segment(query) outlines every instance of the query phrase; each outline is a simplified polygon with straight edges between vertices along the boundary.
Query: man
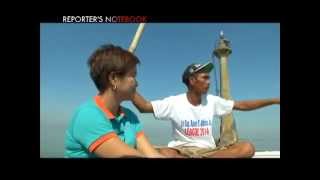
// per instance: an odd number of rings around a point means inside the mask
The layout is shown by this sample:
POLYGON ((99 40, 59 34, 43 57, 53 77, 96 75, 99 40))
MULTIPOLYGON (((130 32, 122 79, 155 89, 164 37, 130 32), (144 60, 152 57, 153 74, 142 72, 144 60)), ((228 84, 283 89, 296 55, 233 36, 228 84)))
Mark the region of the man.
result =
POLYGON ((171 120, 173 127, 173 140, 168 144, 168 148, 162 148, 158 151, 163 154, 169 156, 184 157, 207 157, 211 158, 220 157, 239 158, 252 157, 255 152, 254 146, 249 142, 245 141, 236 143, 224 149, 217 149, 212 132, 212 123, 214 116, 222 116, 230 113, 234 110, 240 110, 244 111, 251 110, 274 104, 280 104, 280 98, 243 101, 239 101, 227 100, 207 93, 210 85, 210 76, 209 74, 213 68, 213 64, 209 62, 205 64, 192 64, 187 67, 184 72, 182 78, 183 83, 187 86, 188 91, 185 93, 165 98, 162 100, 146 101, 137 91, 132 100, 134 105, 143 113, 153 113, 156 119, 171 120))

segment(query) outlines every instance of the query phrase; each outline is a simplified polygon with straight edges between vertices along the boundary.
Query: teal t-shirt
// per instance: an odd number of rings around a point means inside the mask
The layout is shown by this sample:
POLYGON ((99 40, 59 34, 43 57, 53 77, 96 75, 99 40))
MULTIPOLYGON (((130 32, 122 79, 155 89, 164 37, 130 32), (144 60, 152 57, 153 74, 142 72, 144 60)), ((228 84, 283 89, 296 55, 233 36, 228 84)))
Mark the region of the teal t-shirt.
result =
POLYGON ((97 157, 92 151, 97 147, 103 142, 113 137, 113 136, 117 136, 124 142, 131 147, 134 148, 136 147, 136 137, 137 133, 142 132, 142 128, 140 123, 137 117, 133 112, 126 108, 121 107, 122 113, 116 117, 111 114, 107 109, 103 109, 99 104, 96 99, 93 99, 84 104, 77 109, 66 131, 65 140, 65 151, 64 155, 68 158, 82 158, 97 157))

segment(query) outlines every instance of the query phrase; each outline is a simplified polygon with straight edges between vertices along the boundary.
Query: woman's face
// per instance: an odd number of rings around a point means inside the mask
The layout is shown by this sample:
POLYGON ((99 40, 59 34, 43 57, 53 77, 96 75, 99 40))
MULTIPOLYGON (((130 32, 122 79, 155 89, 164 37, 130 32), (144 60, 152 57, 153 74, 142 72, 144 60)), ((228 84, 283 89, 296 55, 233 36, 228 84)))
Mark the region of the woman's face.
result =
POLYGON ((118 84, 117 92, 121 93, 122 98, 125 100, 130 100, 134 94, 138 85, 137 81, 136 80, 137 71, 136 70, 136 66, 133 67, 135 68, 133 68, 124 75, 120 80, 118 84))

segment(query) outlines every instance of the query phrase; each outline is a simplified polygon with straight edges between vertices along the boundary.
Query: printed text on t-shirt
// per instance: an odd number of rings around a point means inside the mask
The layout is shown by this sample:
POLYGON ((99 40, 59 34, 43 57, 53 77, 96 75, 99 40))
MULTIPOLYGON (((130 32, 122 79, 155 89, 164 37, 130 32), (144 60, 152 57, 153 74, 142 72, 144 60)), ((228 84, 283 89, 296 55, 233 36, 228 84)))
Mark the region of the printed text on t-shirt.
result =
POLYGON ((209 135, 209 128, 211 128, 211 121, 205 120, 185 120, 181 121, 181 127, 184 131, 184 133, 188 136, 205 136, 209 135))

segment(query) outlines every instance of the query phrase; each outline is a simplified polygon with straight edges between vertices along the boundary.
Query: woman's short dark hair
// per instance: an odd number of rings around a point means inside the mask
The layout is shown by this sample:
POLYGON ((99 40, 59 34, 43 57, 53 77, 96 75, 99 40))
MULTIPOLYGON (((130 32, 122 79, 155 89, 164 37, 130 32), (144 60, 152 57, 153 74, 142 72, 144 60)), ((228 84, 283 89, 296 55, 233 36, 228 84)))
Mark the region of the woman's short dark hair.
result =
POLYGON ((128 71, 136 65, 140 63, 139 59, 135 55, 130 52, 126 50, 121 48, 121 47, 110 44, 103 45, 92 53, 88 61, 88 65, 90 69, 90 75, 96 86, 99 91, 101 92, 105 91, 110 84, 108 77, 111 72, 114 72, 121 76, 125 75, 128 71))

